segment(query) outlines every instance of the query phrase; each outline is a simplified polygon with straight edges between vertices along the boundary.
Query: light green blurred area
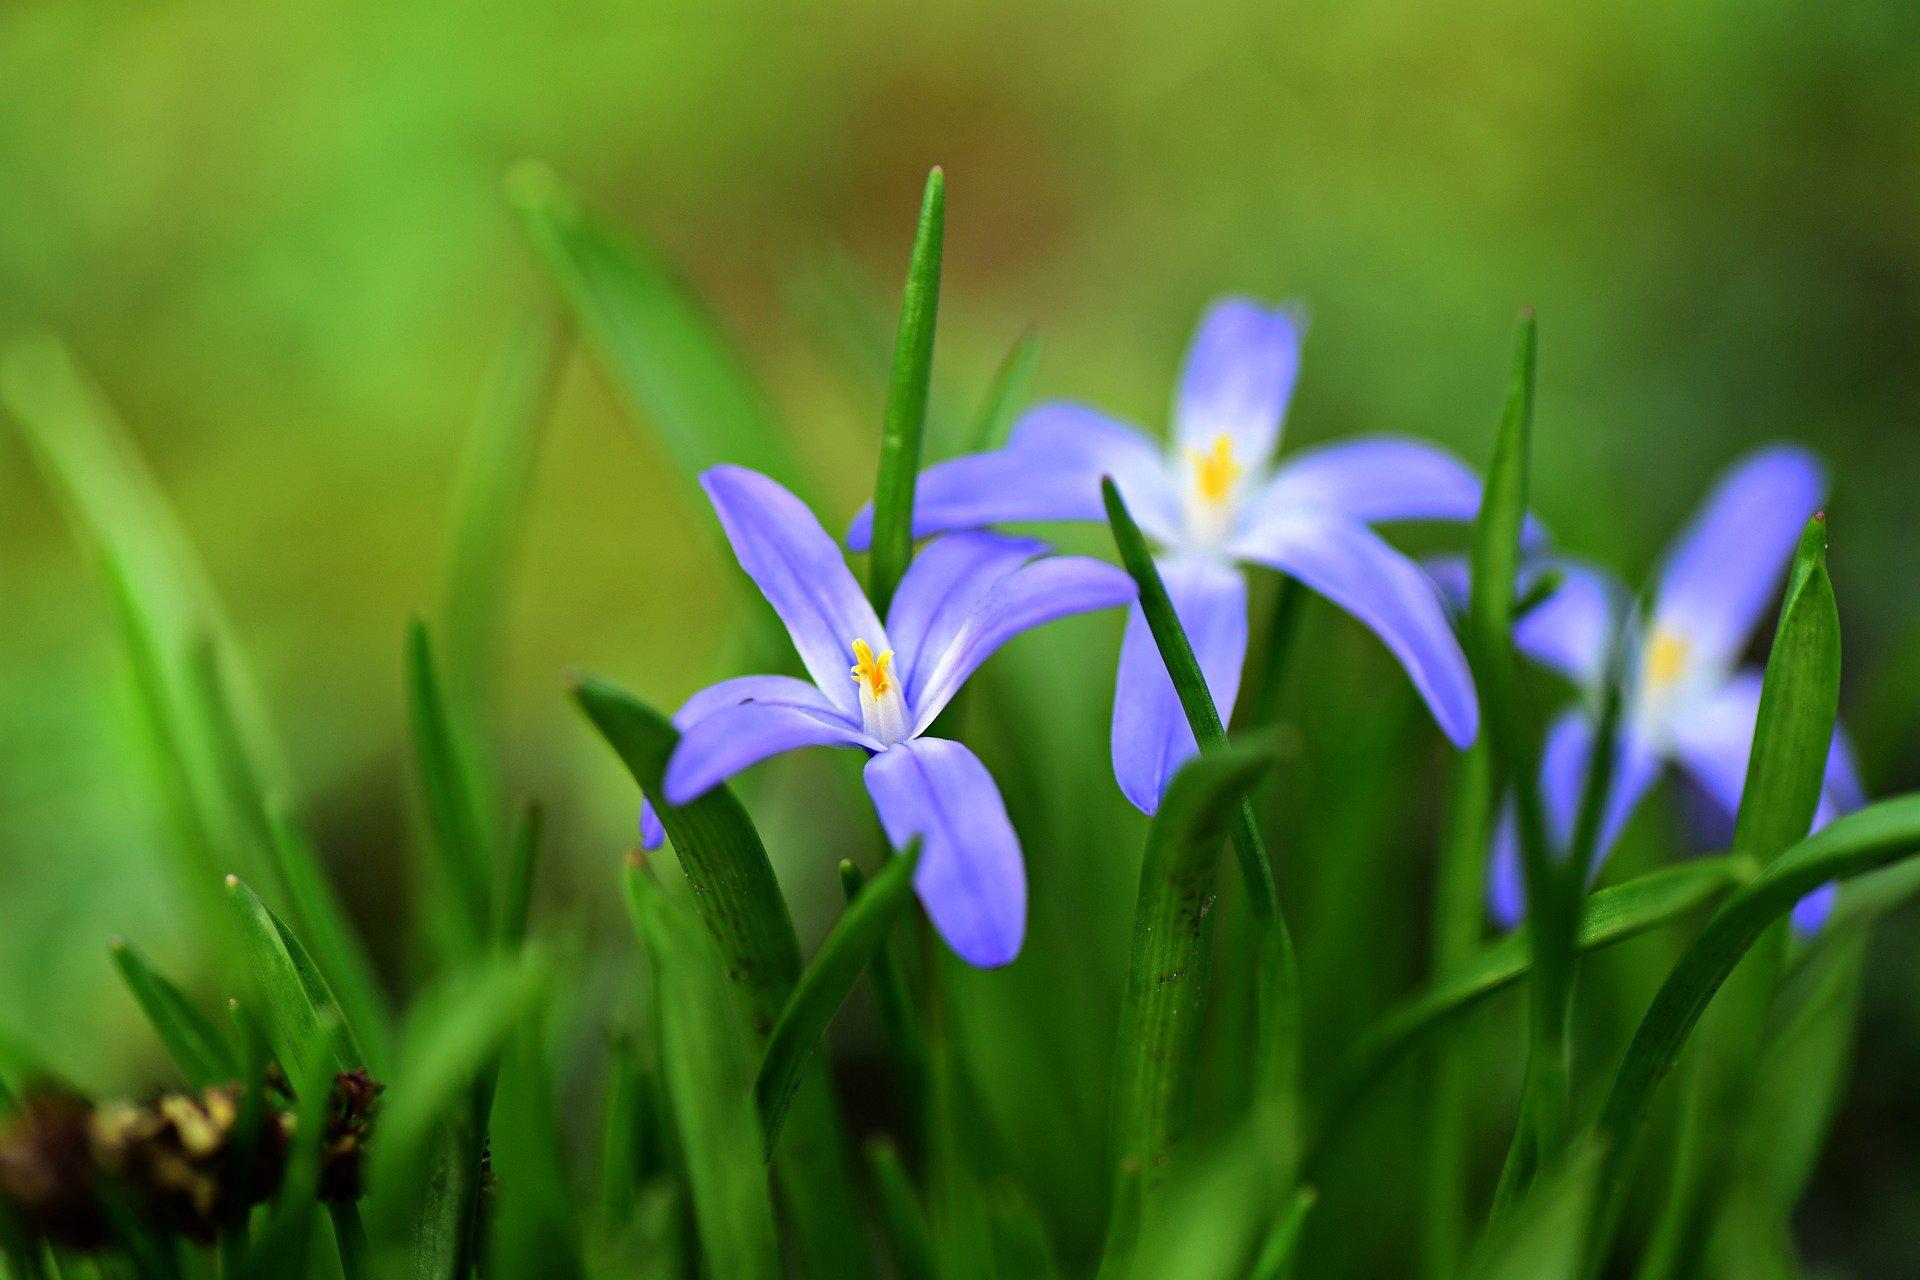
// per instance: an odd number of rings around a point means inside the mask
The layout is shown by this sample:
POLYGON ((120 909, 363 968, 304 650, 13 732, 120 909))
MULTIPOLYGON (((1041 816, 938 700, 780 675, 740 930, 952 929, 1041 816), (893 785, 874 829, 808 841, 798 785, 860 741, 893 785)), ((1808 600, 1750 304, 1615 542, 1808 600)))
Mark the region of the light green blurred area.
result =
MULTIPOLYGON (((400 653, 405 620, 434 606, 461 442, 492 351, 546 291, 500 195, 512 163, 537 157, 679 264, 738 339, 841 522, 870 486, 886 344, 925 168, 947 167, 950 226, 934 400, 949 441, 1022 326, 1045 329, 1039 391, 1088 400, 1157 428, 1193 318, 1220 291, 1303 297, 1315 320, 1288 438, 1294 444, 1366 430, 1410 431, 1480 458, 1499 403, 1514 313, 1535 306, 1542 329, 1536 506, 1566 545, 1638 577, 1718 469, 1751 444, 1786 436, 1812 445, 1835 469, 1832 556, 1849 646, 1845 702, 1878 787, 1918 783, 1914 530, 1920 509, 1920 9, 1907 0, 1854 3, 1409 3, 799 6, 148 4, 18 0, 0 9, 0 338, 51 329, 67 339, 123 412, 193 537, 257 667, 355 914, 391 925, 408 827, 400 653)), ((0 431, 0 1029, 96 1087, 150 1082, 155 1061, 106 965, 105 937, 126 932, 174 964, 192 955, 126 719, 127 696, 102 591, 11 431, 0 431)), ((554 805, 561 857, 547 894, 610 934, 612 866, 631 834, 632 796, 562 698, 569 669, 593 669, 669 704, 721 671, 741 597, 706 515, 590 362, 574 360, 547 436, 513 610, 502 746, 513 785, 554 805)), ((1107 831, 1138 832, 1099 773, 1114 626, 1095 622, 1027 645, 1008 695, 1090 763, 1070 776, 1107 831)), ((847 760, 766 769, 759 796, 808 939, 837 909, 832 860, 871 838, 847 760)), ((1300 710, 1310 754, 1396 673, 1353 627, 1327 616, 1302 661, 1318 704, 1300 710)), ((1372 733, 1421 743, 1414 817, 1372 821, 1364 798, 1337 831, 1415 861, 1431 844, 1435 751, 1385 709, 1372 733)), ((1131 884, 1132 851, 1117 853, 1089 910, 1035 908, 1117 965, 1131 884)), ((1339 877, 1303 886, 1304 936, 1337 934, 1354 903, 1339 877)), ((1421 887, 1398 869, 1393 908, 1420 917, 1421 887)))

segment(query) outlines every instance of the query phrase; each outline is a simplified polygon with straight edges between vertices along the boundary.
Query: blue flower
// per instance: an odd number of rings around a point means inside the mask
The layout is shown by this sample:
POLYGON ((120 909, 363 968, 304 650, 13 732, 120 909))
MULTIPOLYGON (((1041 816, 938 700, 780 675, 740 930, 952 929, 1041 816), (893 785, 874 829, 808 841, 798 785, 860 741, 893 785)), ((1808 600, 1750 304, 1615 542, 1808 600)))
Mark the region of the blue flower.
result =
MULTIPOLYGON (((1738 666, 1741 654, 1780 586, 1801 532, 1822 501, 1826 480, 1819 462, 1801 449, 1776 445, 1753 452, 1726 472, 1664 561, 1647 616, 1627 639, 1631 654, 1611 786, 1604 803, 1595 869, 1668 763, 1677 766, 1728 819, 1738 811, 1758 709, 1762 672, 1738 666)), ((1627 616, 1628 590, 1604 571, 1572 560, 1550 562, 1564 577, 1561 587, 1515 625, 1517 649, 1571 681, 1586 697, 1551 725, 1542 754, 1541 792, 1550 836, 1562 848, 1571 837, 1593 748, 1594 716, 1611 644, 1627 616)), ((1495 918, 1510 927, 1524 915, 1524 892, 1510 814, 1495 839, 1489 897, 1495 918)), ((1863 803, 1862 790, 1847 742, 1836 731, 1815 827, 1863 803)), ((1816 928, 1831 906, 1835 890, 1827 885, 1797 905, 1793 921, 1802 929, 1816 928)), ((1465 566, 1454 563, 1433 566, 1450 593, 1465 594, 1465 566)), ((1529 577, 1550 567, 1543 562, 1528 566, 1529 577)))
MULTIPOLYGON (((1477 513, 1482 487, 1467 466, 1437 448, 1405 438, 1371 437, 1313 449, 1276 468, 1271 465, 1297 372, 1305 321, 1295 312, 1228 298, 1206 313, 1188 355, 1174 406, 1174 439, 1170 451, 1130 426, 1073 403, 1044 404, 1023 415, 1005 449, 958 458, 930 468, 919 478, 914 510, 916 536, 1015 521, 1104 520, 1099 479, 1111 475, 1143 530, 1160 545, 1159 567, 1219 708, 1227 716, 1236 697, 1247 645, 1247 590, 1240 563, 1269 565, 1335 602, 1377 633, 1406 669, 1450 740, 1465 746, 1477 733, 1478 709, 1467 665, 1435 587, 1419 568, 1370 530, 1373 522, 1409 519, 1469 520, 1477 513)), ((1154 813, 1170 775, 1198 749, 1141 612, 1133 609, 1119 665, 1112 731, 1113 767, 1121 789, 1140 810, 1154 813)), ((848 544, 863 550, 872 536, 869 510, 855 520, 848 544)))
MULTIPOLYGON (((897 847, 922 840, 914 887, 934 924, 958 956, 981 968, 1009 963, 1020 951, 1026 918, 1026 887, 1020 847, 995 784, 978 758, 960 743, 923 735, 973 672, 1008 639, 1055 618, 1130 602, 1135 594, 1131 578, 1109 564, 1080 557, 1040 557, 1043 544, 989 533, 968 533, 935 540, 914 560, 896 592, 884 626, 856 583, 835 543, 800 500, 767 477, 743 468, 722 465, 701 478, 738 561, 783 621, 811 680, 766 674, 726 680, 692 696, 673 718, 682 736, 668 763, 663 790, 669 804, 687 804, 748 766, 788 750, 817 745, 858 747, 870 753, 864 777, 888 838, 897 847)), ((641 818, 643 841, 654 848, 665 835, 649 807, 641 818)))

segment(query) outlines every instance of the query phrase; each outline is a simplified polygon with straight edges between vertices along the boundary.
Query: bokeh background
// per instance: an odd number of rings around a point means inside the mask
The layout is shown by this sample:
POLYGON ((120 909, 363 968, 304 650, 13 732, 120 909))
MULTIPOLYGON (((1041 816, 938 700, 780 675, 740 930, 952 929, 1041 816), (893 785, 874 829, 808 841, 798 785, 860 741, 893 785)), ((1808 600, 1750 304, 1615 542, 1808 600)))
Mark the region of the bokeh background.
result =
MULTIPOLYGON (((260 676, 343 891, 401 986, 409 809, 400 653, 405 621, 436 604, 459 454, 492 352, 549 290, 502 197, 503 174, 533 156, 680 267, 740 345, 837 522, 870 486, 891 315, 926 167, 947 167, 950 216, 936 378, 935 439, 953 440, 1010 341, 1030 322, 1046 335, 1037 385, 1158 426, 1192 320, 1222 290, 1304 298, 1316 318, 1288 441, 1405 430, 1481 458, 1502 395, 1513 316, 1530 304, 1542 318, 1536 506, 1566 546, 1640 576, 1721 465, 1769 438, 1805 441, 1833 465, 1832 559, 1848 646, 1843 703, 1876 793, 1920 785, 1920 436, 1920 9, 1907 0, 1418 4, 1400 0, 1207 5, 630 6, 572 1, 455 5, 13 2, 0 7, 0 334, 61 333, 118 405, 199 549, 260 676)), ((91 1087, 141 1089, 161 1078, 159 1054, 111 977, 103 940, 124 933, 186 973, 198 958, 127 721, 126 681, 100 585, 11 431, 0 429, 0 1029, 91 1087)), ((524 535, 497 733, 514 791, 547 799, 559 838, 540 910, 584 955, 580 1028, 617 1004, 631 956, 612 892, 633 798, 562 696, 570 669, 601 671, 669 704, 720 671, 743 597, 701 506, 592 359, 575 356, 563 375, 524 535)), ((1009 716, 1030 715, 1051 761, 1008 789, 1072 794, 1071 823, 1023 823, 1036 884, 1035 946, 1014 971, 969 993, 982 1012, 979 1081, 1068 1250, 1097 1228, 1100 1102, 1071 1083, 1103 1076, 1140 830, 1101 771, 1115 621, 1096 619, 1024 642, 998 664, 1009 716)), ((1316 607, 1286 704, 1297 750, 1278 796, 1284 883, 1309 966, 1316 1035, 1332 1047, 1418 975, 1444 753, 1397 672, 1351 623, 1316 607)), ((1861 1275, 1908 1274, 1920 1263, 1920 916, 1906 911, 1881 928, 1868 969, 1854 1083, 1800 1229, 1808 1256, 1861 1275)), ((753 794, 808 939, 836 909, 833 858, 872 843, 847 760, 763 769, 753 794)), ((1396 1255, 1412 1154, 1374 1143, 1363 1178, 1381 1211, 1358 1242, 1318 1244, 1330 1267, 1396 1255)), ((1630 1015, 1663 956, 1651 943, 1594 982, 1630 1015)), ((1664 792, 1620 859, 1643 867, 1684 838, 1664 792)), ((858 1016, 840 1030, 843 1072, 856 1079, 872 1058, 858 1016)), ((1490 1063, 1519 1056, 1510 1018, 1482 1022, 1490 1063)), ((1488 1150, 1498 1153, 1508 1098, 1489 1085, 1488 1150)), ((1412 1080, 1380 1125, 1418 1109, 1412 1080)))

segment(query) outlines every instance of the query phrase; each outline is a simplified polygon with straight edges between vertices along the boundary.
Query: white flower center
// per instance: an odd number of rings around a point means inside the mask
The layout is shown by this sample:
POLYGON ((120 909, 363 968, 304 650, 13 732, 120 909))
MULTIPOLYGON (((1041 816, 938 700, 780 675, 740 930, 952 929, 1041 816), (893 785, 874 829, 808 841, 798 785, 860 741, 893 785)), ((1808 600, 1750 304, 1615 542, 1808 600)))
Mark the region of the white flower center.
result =
POLYGON ((893 668, 894 651, 886 650, 876 656, 865 639, 855 638, 851 646, 855 661, 850 674, 858 685, 864 733, 889 746, 907 738, 910 728, 904 696, 893 668))

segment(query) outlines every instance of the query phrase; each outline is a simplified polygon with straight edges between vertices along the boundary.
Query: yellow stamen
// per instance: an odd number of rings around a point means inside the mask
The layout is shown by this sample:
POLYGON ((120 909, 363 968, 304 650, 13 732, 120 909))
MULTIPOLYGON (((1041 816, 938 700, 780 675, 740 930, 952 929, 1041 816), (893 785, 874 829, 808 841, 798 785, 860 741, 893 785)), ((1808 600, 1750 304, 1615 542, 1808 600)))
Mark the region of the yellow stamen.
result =
POLYGON ((863 639, 855 639, 852 643, 852 649, 857 662, 851 670, 852 679, 864 685, 876 699, 885 694, 892 685, 891 667, 894 654, 892 650, 883 651, 876 657, 868 643, 863 639))
POLYGON ((1663 690, 1673 685, 1682 675, 1690 646, 1685 638, 1661 627, 1657 630, 1647 648, 1645 660, 1645 675, 1648 686, 1655 691, 1663 690))
POLYGON ((1208 503, 1218 505, 1226 500, 1244 469, 1233 456, 1232 441, 1223 434, 1216 437, 1210 451, 1189 448, 1188 453, 1195 469, 1195 483, 1201 498, 1208 503))

